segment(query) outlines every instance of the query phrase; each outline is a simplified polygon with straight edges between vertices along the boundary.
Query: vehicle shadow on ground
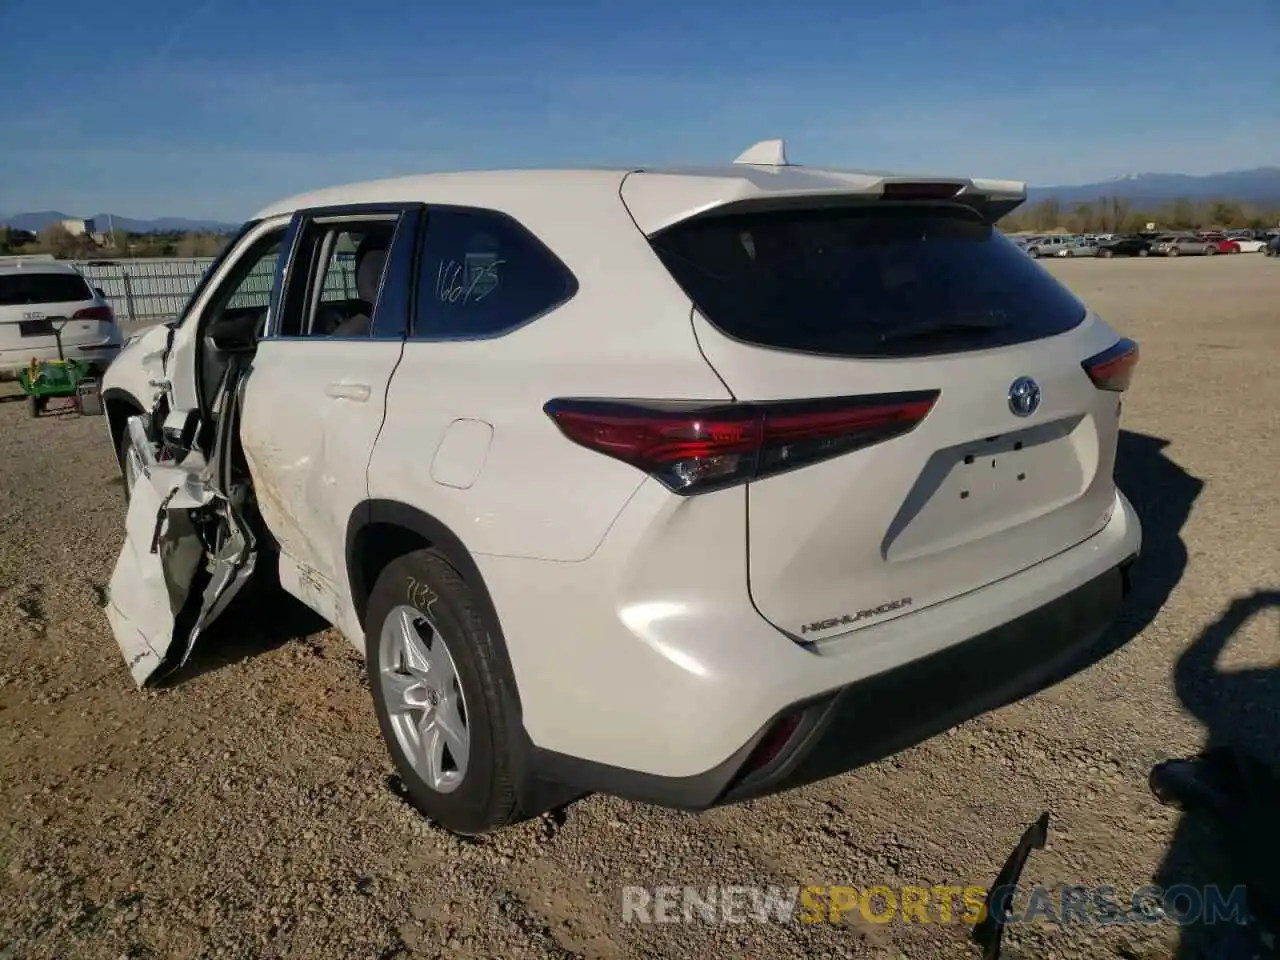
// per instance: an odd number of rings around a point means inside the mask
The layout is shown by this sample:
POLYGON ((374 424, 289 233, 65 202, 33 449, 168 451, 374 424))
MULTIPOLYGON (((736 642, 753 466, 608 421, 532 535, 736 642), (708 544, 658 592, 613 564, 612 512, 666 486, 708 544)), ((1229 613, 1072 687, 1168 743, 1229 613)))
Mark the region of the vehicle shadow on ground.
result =
MULTIPOLYGON (((69 398, 63 397, 51 398, 48 406, 39 412, 39 419, 58 419, 69 416, 80 417, 79 408, 69 398)), ((30 399, 26 394, 18 394, 0 395, 0 404, 17 403, 29 404, 30 399)))
MULTIPOLYGON (((1280 606, 1280 588, 1270 587, 1234 599, 1217 621, 1208 626, 1180 656, 1172 672, 1175 689, 1183 707, 1205 726, 1204 752, 1224 747, 1242 751, 1280 771, 1280 630, 1266 650, 1275 663, 1264 667, 1223 671, 1218 663, 1234 637, 1250 620, 1280 606)), ((1219 886, 1224 897, 1242 880, 1240 865, 1227 858, 1225 838, 1219 827, 1198 813, 1183 813, 1155 880, 1164 890, 1184 883, 1201 890, 1211 884, 1219 886)), ((1175 960, 1197 960, 1206 941, 1213 939, 1214 929, 1202 924, 1185 927, 1175 960)), ((1260 824, 1270 835, 1255 837, 1259 849, 1280 849, 1280 809, 1260 824)))
POLYGON ((202 675, 257 656, 320 632, 330 627, 326 621, 280 587, 274 564, 269 564, 256 572, 253 578, 233 600, 204 635, 200 637, 186 665, 166 682, 165 686, 178 686, 202 675))
POLYGON ((1084 669, 1114 653, 1131 641, 1151 623, 1163 607, 1185 572, 1189 555, 1181 533, 1205 484, 1167 456, 1168 439, 1122 430, 1119 440, 1115 475, 1116 483, 1132 504, 1141 522, 1143 539, 1140 556, 1131 571, 1131 588, 1117 621, 1080 663, 1072 666, 1071 673, 1084 669))

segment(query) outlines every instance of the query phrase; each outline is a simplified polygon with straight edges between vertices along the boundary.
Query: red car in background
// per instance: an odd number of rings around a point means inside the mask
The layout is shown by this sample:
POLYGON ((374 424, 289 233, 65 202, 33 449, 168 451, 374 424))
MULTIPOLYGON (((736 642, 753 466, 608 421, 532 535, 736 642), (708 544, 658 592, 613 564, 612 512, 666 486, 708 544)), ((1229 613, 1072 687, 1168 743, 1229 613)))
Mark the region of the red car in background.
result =
POLYGON ((1201 239, 1213 248, 1213 252, 1220 253, 1237 254, 1241 252, 1241 246, 1233 239, 1227 238, 1224 234, 1218 233, 1207 233, 1201 235, 1201 239))

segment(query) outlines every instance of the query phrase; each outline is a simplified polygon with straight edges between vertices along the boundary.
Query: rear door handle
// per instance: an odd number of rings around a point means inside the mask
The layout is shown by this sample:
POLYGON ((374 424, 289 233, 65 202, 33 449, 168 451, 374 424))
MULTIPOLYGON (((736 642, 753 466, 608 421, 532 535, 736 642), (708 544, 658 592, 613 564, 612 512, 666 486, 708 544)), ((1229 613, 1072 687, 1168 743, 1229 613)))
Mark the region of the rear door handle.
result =
POLYGON ((350 400, 358 402, 364 402, 368 400, 371 394, 371 387, 366 384, 346 382, 330 383, 326 389, 326 395, 332 398, 350 400))

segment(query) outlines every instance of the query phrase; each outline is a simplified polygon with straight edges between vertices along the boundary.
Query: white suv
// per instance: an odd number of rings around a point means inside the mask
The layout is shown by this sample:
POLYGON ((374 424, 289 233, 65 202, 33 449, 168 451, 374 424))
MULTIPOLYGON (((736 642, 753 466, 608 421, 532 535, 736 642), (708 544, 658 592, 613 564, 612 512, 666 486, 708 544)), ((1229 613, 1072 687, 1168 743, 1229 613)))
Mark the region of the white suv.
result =
POLYGON ((1121 403, 1138 351, 990 226, 1026 196, 1022 183, 838 172, 787 165, 779 142, 764 142, 723 168, 469 173, 416 176, 329 189, 276 203, 251 220, 210 269, 180 320, 130 344, 104 381, 109 426, 132 490, 125 547, 111 583, 110 621, 139 685, 180 668, 198 637, 255 569, 275 563, 283 588, 329 620, 366 656, 374 708, 392 757, 414 802, 447 829, 474 835, 595 790, 692 810, 751 797, 847 770, 1037 688, 1078 656, 1115 618, 1140 541, 1138 518, 1112 481, 1121 403))
POLYGON ((103 370, 112 362, 122 346, 123 336, 104 292, 91 286, 73 266, 50 257, 32 256, 0 257, 0 370, 11 371, 24 367, 33 360, 50 361, 60 359, 59 339, 63 358, 85 361, 94 369, 103 370))

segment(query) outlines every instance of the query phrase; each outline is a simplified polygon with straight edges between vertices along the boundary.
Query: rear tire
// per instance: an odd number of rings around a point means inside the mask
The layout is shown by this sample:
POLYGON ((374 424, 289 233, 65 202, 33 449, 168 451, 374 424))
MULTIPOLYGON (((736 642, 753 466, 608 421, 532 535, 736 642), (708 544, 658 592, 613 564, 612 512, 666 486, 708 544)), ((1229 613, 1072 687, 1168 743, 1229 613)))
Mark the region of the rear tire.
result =
POLYGON ((380 574, 371 594, 366 621, 366 669, 380 731, 410 800, 420 812, 450 832, 465 836, 478 836, 522 819, 517 796, 510 705, 515 701, 474 592, 442 555, 433 550, 419 550, 393 560, 380 574), (421 729, 438 715, 444 728, 461 726, 462 737, 435 732, 445 746, 432 748, 432 729, 421 729), (405 654, 415 635, 431 666, 424 671, 405 654), (423 702, 421 710, 404 704, 423 702))
POLYGON ((1141 248, 1138 252, 1138 257, 1145 257, 1149 256, 1149 248, 1141 248))
POLYGON ((1171 247, 1168 251, 1166 255, 1171 258, 1177 258, 1180 254, 1176 247, 1171 247))
POLYGON ((1208 246, 1205 251, 1205 255, 1210 256, 1215 256, 1218 252, 1217 248, 1213 246, 1208 246))
POLYGON ((1099 254, 1102 258, 1111 259, 1114 255, 1114 251, 1110 249, 1102 249, 1099 254))

